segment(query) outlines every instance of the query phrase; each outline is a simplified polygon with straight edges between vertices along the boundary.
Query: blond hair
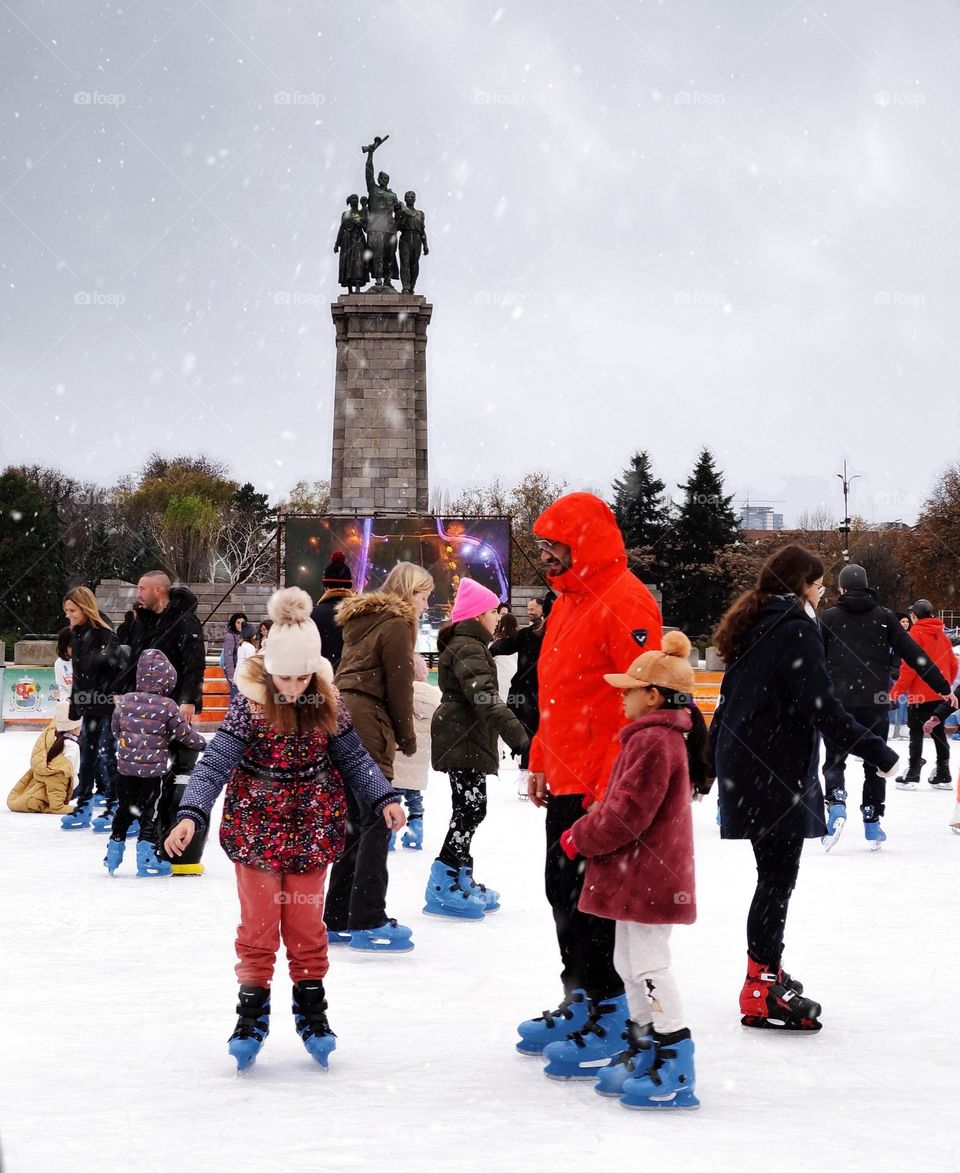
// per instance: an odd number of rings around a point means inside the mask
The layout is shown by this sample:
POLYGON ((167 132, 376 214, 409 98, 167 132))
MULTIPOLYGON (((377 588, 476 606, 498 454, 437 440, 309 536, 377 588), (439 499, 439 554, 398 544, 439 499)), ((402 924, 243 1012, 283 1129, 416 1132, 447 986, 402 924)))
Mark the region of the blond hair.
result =
POLYGON ((82 612, 85 621, 96 627, 111 630, 110 626, 102 617, 95 597, 92 591, 83 585, 67 591, 63 598, 62 603, 70 601, 82 612))
POLYGON ((384 592, 396 595, 410 603, 414 594, 423 591, 432 591, 434 587, 434 581, 430 574, 419 565, 409 562, 401 562, 397 563, 389 572, 380 589, 384 592))

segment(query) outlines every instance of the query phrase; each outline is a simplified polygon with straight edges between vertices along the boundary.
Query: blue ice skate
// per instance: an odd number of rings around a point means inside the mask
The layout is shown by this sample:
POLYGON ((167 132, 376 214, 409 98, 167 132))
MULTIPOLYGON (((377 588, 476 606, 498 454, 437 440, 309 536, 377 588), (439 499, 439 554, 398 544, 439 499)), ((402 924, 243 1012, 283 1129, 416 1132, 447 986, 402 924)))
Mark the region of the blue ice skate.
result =
POLYGON ((140 831, 140 825, 139 821, 134 821, 127 830, 125 838, 132 838, 138 836, 140 831))
POLYGON ((106 855, 103 862, 109 873, 112 877, 123 860, 125 847, 124 841, 118 841, 111 838, 108 842, 106 855))
POLYGON ((402 847, 411 850, 422 850, 423 840, 423 821, 422 817, 415 818, 411 817, 403 834, 401 841, 402 847))
POLYGON ((306 980, 293 985, 293 1010, 296 1028, 308 1052, 323 1068, 327 1068, 329 1055, 336 1047, 336 1037, 330 1028, 326 1015, 327 1005, 322 981, 306 980))
POLYGON ((139 841, 137 845, 137 877, 154 876, 172 876, 172 866, 169 861, 157 859, 156 850, 156 845, 146 841, 139 841))
POLYGON ((409 927, 398 924, 396 920, 391 918, 383 925, 377 928, 361 930, 352 930, 348 946, 359 951, 405 953, 413 950, 412 931, 409 927))
POLYGON ((396 832, 391 832, 389 840, 388 849, 389 852, 394 852, 396 849, 396 832))
POLYGON ((531 1056, 541 1056, 547 1045, 564 1039, 566 1035, 582 1028, 586 1023, 589 1007, 585 992, 581 988, 566 993, 559 1006, 553 1011, 545 1010, 540 1016, 521 1022, 517 1029, 521 1037, 515 1048, 519 1053, 531 1056))
POLYGON ((432 865, 425 893, 425 904, 422 912, 432 915, 474 921, 483 919, 485 912, 484 904, 480 897, 472 895, 460 886, 457 869, 448 866, 438 859, 432 865))
POLYGON ((593 1079, 597 1076, 597 1069, 607 1065, 620 1051, 623 1034, 626 1029, 628 1011, 625 994, 616 998, 597 1002, 591 1001, 586 1023, 580 1030, 570 1033, 565 1040, 548 1044, 543 1053, 547 1063, 543 1072, 547 1077, 558 1080, 593 1079))
POLYGON ((245 985, 240 985, 237 1009, 238 1017, 237 1025, 228 1042, 229 1053, 236 1060, 238 1073, 251 1066, 260 1050, 269 1031, 270 992, 268 988, 245 985))
POLYGON ((332 930, 327 928, 328 945, 349 945, 353 934, 349 931, 343 930, 332 930))
POLYGON ((825 850, 830 851, 837 843, 847 820, 847 814, 846 805, 842 802, 837 801, 830 804, 828 809, 827 832, 820 840, 825 850))
POLYGON ((459 870, 458 877, 460 887, 474 896, 478 896, 482 900, 485 912, 492 912, 500 909, 499 892, 475 881, 471 867, 463 867, 459 870))
POLYGON ((92 830, 97 833, 110 833, 112 830, 113 819, 116 812, 116 803, 108 802, 103 809, 92 821, 92 830))
POLYGON ((61 817, 61 823, 62 829, 69 830, 89 827, 92 819, 93 799, 91 795, 75 807, 74 811, 61 817))
POLYGON ((628 1019, 627 1028, 622 1037, 627 1042, 627 1048, 619 1053, 608 1065, 600 1068, 596 1072, 597 1077, 594 1089, 597 1094, 610 1097, 621 1097, 626 1080, 644 1075, 653 1063, 656 1055, 652 1026, 648 1024, 640 1026, 628 1019))
POLYGON ((876 851, 880 849, 887 837, 881 826, 879 819, 875 819, 877 820, 864 822, 864 830, 865 838, 871 851, 876 851))
POLYGON ((675 1033, 684 1037, 675 1041, 676 1035, 656 1039, 656 1055, 653 1064, 645 1074, 625 1081, 619 1103, 626 1108, 645 1110, 696 1109, 701 1105, 695 1094, 694 1045, 687 1030, 675 1033))

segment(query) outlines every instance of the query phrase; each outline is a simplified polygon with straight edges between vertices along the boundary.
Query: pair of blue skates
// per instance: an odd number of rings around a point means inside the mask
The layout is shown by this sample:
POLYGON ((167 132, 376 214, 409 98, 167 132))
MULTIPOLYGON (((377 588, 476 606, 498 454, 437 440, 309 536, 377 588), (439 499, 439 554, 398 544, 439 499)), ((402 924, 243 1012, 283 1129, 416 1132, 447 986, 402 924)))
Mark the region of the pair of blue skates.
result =
POLYGON ((695 1094, 694 1045, 687 1029, 659 1036, 649 1025, 639 1026, 629 1019, 625 995, 603 1002, 592 1002, 581 989, 568 994, 556 1010, 519 1024, 520 1041, 516 1045, 519 1053, 546 1059, 544 1075, 557 1080, 594 1080, 596 1094, 617 1099, 624 1108, 642 1110, 697 1109, 700 1103, 695 1094))
POLYGON ((500 909, 499 892, 475 881, 471 866, 456 868, 448 865, 437 859, 432 865, 425 891, 424 913, 447 918, 476 921, 484 919, 485 915, 500 909))
MULTIPOLYGON (((158 876, 172 876, 172 866, 170 862, 158 858, 155 844, 145 841, 137 842, 137 877, 158 876)), ((125 842, 112 839, 108 841, 106 854, 103 863, 112 877, 124 859, 125 842)))
POLYGON ((413 950, 412 929, 398 923, 396 919, 390 918, 381 926, 369 929, 357 930, 328 930, 328 945, 344 945, 361 952, 409 952, 413 950))
MULTIPOLYGON (((110 833, 112 828, 115 804, 100 794, 90 796, 76 805, 74 811, 61 816, 61 826, 63 830, 85 829, 89 828, 98 833, 110 833), (94 816, 95 807, 102 807, 100 814, 94 816)), ((127 832, 127 838, 139 833, 139 823, 135 821, 127 832)))
MULTIPOLYGON (((327 1005, 322 981, 302 981, 293 985, 293 1012, 296 1030, 302 1039, 308 1054, 327 1070, 329 1055, 336 1047, 336 1035, 330 1028, 326 1015, 327 1005)), ((270 989, 262 987, 241 984, 237 1009, 238 1019, 236 1027, 228 1042, 229 1053, 235 1059, 239 1073, 252 1066, 269 1032, 270 1008, 270 989)))

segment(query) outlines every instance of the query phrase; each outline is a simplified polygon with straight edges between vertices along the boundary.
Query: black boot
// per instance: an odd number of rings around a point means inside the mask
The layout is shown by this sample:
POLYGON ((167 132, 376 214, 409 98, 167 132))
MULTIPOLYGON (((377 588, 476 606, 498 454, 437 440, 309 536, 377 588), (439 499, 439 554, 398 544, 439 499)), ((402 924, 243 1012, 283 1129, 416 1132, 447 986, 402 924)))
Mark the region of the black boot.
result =
POLYGON ((916 790, 919 784, 921 771, 922 767, 925 763, 925 759, 921 758, 916 764, 910 764, 906 772, 896 778, 896 785, 897 789, 916 790))
POLYGON ((239 1016, 236 1027, 228 1042, 228 1051, 236 1059, 238 1071, 242 1071, 253 1063, 269 1031, 270 992, 268 988, 242 984, 239 989, 237 1012, 239 1016))
POLYGON ((953 790, 953 785, 949 769, 949 761, 943 762, 938 761, 934 772, 929 776, 928 781, 929 785, 937 789, 946 790, 953 790))
POLYGON ((336 1037, 329 1025, 326 1015, 327 1004, 322 980, 306 980, 293 985, 293 1010, 296 1028, 309 1054, 326 1069, 329 1053, 336 1048, 336 1037))

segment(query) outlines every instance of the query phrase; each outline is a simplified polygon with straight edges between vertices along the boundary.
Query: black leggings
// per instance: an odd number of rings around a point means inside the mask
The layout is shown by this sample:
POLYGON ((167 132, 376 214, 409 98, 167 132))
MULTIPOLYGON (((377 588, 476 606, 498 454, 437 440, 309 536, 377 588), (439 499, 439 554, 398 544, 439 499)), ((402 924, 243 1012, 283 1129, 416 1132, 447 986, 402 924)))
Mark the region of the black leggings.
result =
POLYGON ((138 841, 157 844, 157 804, 161 787, 161 778, 137 778, 117 775, 117 809, 112 822, 111 837, 116 840, 124 840, 128 829, 135 820, 139 820, 140 826, 138 841))
POLYGON ((747 934, 748 950, 753 959, 770 969, 778 968, 782 956, 785 925, 789 901, 796 883, 803 844, 803 837, 795 832, 781 832, 772 830, 751 841, 756 860, 758 881, 747 918, 747 934))
POLYGON ((471 853, 472 837, 486 816, 487 798, 485 775, 482 771, 474 769, 449 770, 451 790, 452 810, 448 831, 437 858, 451 868, 474 867, 471 853))

